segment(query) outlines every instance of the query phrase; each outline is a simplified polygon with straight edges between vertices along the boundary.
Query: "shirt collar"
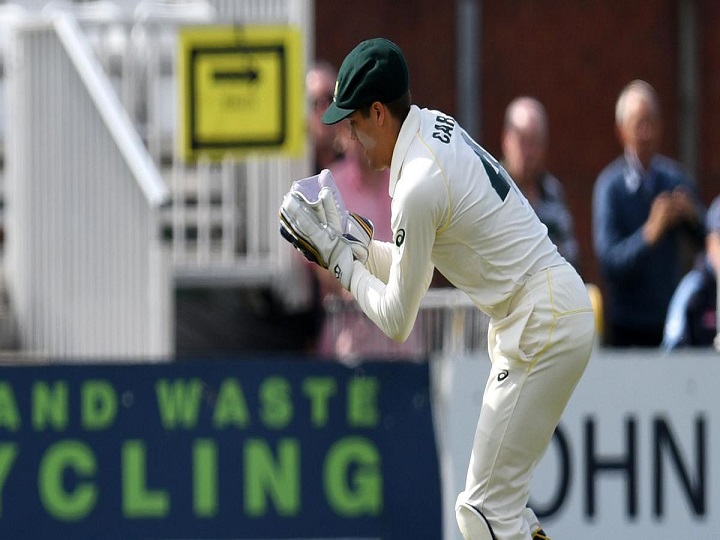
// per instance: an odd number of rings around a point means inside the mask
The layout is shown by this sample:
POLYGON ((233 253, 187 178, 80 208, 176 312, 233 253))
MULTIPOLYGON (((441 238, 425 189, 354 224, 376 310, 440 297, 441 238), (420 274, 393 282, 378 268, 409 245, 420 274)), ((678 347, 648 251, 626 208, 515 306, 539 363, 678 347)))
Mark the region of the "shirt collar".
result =
POLYGON ((389 194, 392 198, 401 173, 403 164, 409 148, 420 127, 421 113, 420 109, 416 105, 412 105, 408 114, 402 125, 395 144, 391 160, 389 184, 389 194))
POLYGON ((625 185, 629 192, 634 193, 638 190, 642 179, 646 172, 635 152, 629 149, 625 149, 625 154, 626 166, 624 174, 625 185))

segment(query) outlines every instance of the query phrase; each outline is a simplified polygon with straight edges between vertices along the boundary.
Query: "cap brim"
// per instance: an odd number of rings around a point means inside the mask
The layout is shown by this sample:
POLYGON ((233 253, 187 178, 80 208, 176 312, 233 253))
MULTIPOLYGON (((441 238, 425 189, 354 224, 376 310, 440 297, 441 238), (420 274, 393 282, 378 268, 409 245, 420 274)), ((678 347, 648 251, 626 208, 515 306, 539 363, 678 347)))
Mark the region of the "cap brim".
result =
POLYGON ((333 101, 328 108, 324 113, 322 117, 322 122, 327 125, 335 124, 341 121, 346 118, 354 112, 354 109, 344 109, 337 106, 333 101))

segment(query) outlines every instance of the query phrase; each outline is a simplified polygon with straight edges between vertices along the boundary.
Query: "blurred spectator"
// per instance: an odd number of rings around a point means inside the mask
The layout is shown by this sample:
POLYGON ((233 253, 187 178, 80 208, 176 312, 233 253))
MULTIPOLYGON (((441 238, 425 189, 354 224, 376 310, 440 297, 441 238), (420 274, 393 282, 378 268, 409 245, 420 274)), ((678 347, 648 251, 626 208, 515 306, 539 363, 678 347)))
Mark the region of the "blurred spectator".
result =
POLYGON ((333 100, 334 88, 337 72, 332 65, 324 61, 318 61, 308 70, 305 80, 306 94, 309 101, 309 110, 308 125, 309 135, 314 152, 314 158, 313 165, 315 173, 329 167, 331 163, 343 156, 337 139, 339 129, 337 125, 329 126, 322 123, 321 116, 333 100))
MULTIPOLYGON (((313 174, 325 168, 329 168, 348 209, 370 219, 374 225, 374 237, 379 240, 392 241, 391 216, 391 199, 389 193, 389 170, 377 171, 371 168, 359 145, 351 140, 349 130, 343 124, 325 125, 320 118, 332 101, 337 72, 332 65, 324 61, 317 61, 306 74, 306 92, 310 105, 308 122, 309 136, 315 152, 313 174)), ((306 261, 294 250, 294 256, 307 271, 309 290, 313 290, 315 310, 306 313, 308 346, 306 350, 324 357, 338 358, 344 361, 352 361, 363 358, 416 358, 422 353, 418 333, 414 332, 405 343, 400 344, 390 339, 363 315, 353 298, 328 271, 306 261)))
MULTIPOLYGON (((389 170, 383 170, 379 171, 371 168, 364 154, 361 146, 350 138, 350 132, 345 125, 339 124, 343 127, 338 136, 338 142, 343 151, 343 158, 335 162, 329 167, 346 204, 349 209, 371 220, 374 225, 374 238, 384 241, 391 241, 393 237, 390 220, 391 212, 391 198, 389 194, 389 170)), ((335 282, 339 280, 332 278, 335 282)))
POLYGON ((669 301, 684 272, 682 241, 687 241, 686 232, 700 245, 703 237, 703 208, 698 198, 694 185, 676 162, 658 153, 661 141, 662 127, 659 99, 654 89, 647 82, 635 80, 623 89, 616 103, 616 130, 625 152, 603 170, 596 181, 593 196, 593 227, 594 245, 606 287, 605 311, 607 344, 618 347, 633 346, 653 347, 660 345, 669 301))
POLYGON ((668 311, 663 342, 663 347, 668 350, 684 346, 707 346, 713 344, 717 331, 717 295, 716 278, 720 263, 720 195, 714 199, 707 214, 706 223, 705 251, 702 257, 699 257, 695 268, 686 274, 673 294, 668 311))
MULTIPOLYGON (((309 133, 314 146, 316 173, 325 168, 330 169, 347 207, 372 221, 375 227, 374 238, 386 241, 392 240, 391 219, 391 199, 389 195, 389 171, 375 171, 369 165, 359 145, 350 139, 348 128, 341 124, 327 125, 322 123, 321 117, 333 99, 337 71, 331 64, 319 60, 308 72, 306 78, 306 92, 310 102, 309 133)), ((416 340, 410 339, 404 344, 398 344, 388 338, 358 310, 354 300, 333 276, 325 270, 311 264, 319 290, 319 301, 325 308, 316 352, 322 356, 351 360, 363 357, 374 357, 410 356, 417 354, 416 340)))
POLYGON ((548 122, 545 108, 537 99, 530 97, 519 97, 512 101, 506 109, 502 137, 503 164, 533 208, 541 221, 547 228, 549 237, 557 247, 560 254, 579 271, 579 250, 577 240, 575 236, 573 218, 566 204, 563 187, 556 177, 549 173, 545 167, 548 144, 548 122))
MULTIPOLYGON (((412 358, 421 354, 418 332, 414 331, 405 343, 399 343, 389 338, 360 311, 355 301, 335 277, 324 269, 315 266, 321 285, 321 296, 326 309, 325 319, 321 333, 319 353, 324 356, 335 356, 343 360, 353 360, 361 358, 412 358)), ((391 214, 391 199, 389 193, 389 169, 378 171, 370 166, 361 146, 355 141, 351 140, 350 133, 346 126, 340 124, 338 133, 337 141, 343 156, 329 167, 348 209, 370 219, 374 225, 374 238, 383 241, 392 241, 391 214)))
MULTIPOLYGON (((308 128, 309 142, 313 152, 312 171, 313 175, 330 166, 334 162, 342 157, 338 136, 339 130, 338 126, 328 126, 322 123, 321 117, 332 101, 337 71, 330 63, 320 60, 311 66, 305 77, 305 87, 306 97, 309 103, 308 114, 308 128)), ((323 291, 323 281, 327 281, 325 274, 317 271, 318 267, 308 262, 297 251, 293 250, 293 262, 303 287, 308 293, 304 309, 299 312, 300 318, 304 323, 297 325, 292 318, 287 322, 293 322, 306 336, 303 351, 309 353, 318 353, 324 314, 322 305, 323 291)))

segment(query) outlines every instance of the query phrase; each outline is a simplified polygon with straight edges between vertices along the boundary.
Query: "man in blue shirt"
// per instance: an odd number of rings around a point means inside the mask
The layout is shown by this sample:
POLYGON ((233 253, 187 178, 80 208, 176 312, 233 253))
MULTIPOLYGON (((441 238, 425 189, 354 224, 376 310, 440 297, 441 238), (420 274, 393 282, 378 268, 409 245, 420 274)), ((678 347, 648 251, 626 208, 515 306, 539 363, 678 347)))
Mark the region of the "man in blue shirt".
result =
POLYGON ((679 164, 659 153, 662 127, 658 96, 647 82, 635 80, 623 89, 616 104, 616 128, 625 152, 602 171, 595 184, 593 198, 593 224, 594 246, 606 288, 607 340, 609 345, 620 347, 636 346, 653 347, 660 345, 669 301, 684 272, 682 244, 684 230, 701 245, 704 234, 702 222, 703 208, 697 196, 695 188, 679 164))
POLYGON ((663 347, 668 350, 684 346, 708 346, 713 344, 717 333, 717 294, 716 277, 720 262, 720 196, 717 196, 711 205, 706 218, 706 235, 704 256, 698 260, 697 266, 684 277, 678 286, 671 300, 666 321, 663 347))

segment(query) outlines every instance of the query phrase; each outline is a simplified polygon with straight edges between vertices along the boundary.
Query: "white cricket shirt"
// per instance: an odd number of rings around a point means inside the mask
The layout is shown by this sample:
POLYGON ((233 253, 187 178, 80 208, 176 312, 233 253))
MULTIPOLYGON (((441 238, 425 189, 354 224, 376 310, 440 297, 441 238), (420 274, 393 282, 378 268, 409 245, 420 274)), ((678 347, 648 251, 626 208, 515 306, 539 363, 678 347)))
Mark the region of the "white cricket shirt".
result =
POLYGON ((419 108, 413 105, 401 128, 392 156, 389 193, 392 198, 392 226, 394 243, 372 242, 367 267, 355 261, 350 289, 365 314, 389 336, 398 340, 406 339, 414 324, 421 300, 430 284, 434 266, 454 285, 468 294, 477 307, 495 319, 506 317, 510 298, 530 276, 549 267, 566 263, 548 237, 547 230, 507 173, 490 154, 472 140, 452 118, 438 111, 419 108))

